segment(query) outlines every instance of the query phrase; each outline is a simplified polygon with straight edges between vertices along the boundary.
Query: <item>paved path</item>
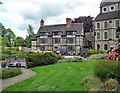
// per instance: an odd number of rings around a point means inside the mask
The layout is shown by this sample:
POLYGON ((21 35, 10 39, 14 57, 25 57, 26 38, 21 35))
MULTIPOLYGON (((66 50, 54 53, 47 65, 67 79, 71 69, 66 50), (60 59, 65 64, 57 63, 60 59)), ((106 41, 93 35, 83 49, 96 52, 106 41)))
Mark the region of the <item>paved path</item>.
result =
POLYGON ((28 69, 24 68, 22 68, 22 72, 24 72, 22 74, 11 78, 5 79, 0 79, 0 91, 1 91, 17 83, 29 78, 35 75, 36 75, 36 73, 28 69))

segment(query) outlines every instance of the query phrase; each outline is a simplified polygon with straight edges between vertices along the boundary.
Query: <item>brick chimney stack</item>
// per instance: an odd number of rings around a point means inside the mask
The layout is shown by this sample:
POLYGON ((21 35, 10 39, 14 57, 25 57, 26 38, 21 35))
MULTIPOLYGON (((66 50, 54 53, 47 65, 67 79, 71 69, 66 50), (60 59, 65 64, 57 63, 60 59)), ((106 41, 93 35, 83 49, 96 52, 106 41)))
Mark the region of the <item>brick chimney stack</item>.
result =
POLYGON ((72 22, 71 18, 66 18, 66 26, 70 26, 72 22))
POLYGON ((40 24, 42 26, 44 26, 44 21, 45 20, 41 19, 40 24))

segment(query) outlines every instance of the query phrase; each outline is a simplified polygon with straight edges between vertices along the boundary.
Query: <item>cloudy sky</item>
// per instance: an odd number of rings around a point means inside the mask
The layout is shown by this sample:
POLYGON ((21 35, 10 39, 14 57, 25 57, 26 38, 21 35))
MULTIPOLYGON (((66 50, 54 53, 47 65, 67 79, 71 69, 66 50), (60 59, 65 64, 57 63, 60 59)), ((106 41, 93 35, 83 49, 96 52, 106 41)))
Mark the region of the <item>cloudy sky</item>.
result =
POLYGON ((69 17, 73 19, 74 18, 76 18, 80 16, 87 16, 91 15, 92 17, 96 17, 96 16, 99 12, 99 8, 100 2, 103 0, 0 0, 5 4, 1 5, 0 6, 0 22, 7 28, 11 28, 17 36, 21 36, 25 38, 27 34, 27 30, 26 30, 29 24, 33 26, 35 34, 36 32, 37 34, 38 29, 40 26, 40 20, 43 19, 44 19, 45 23, 45 25, 58 24, 65 24, 66 22, 66 18, 69 17))

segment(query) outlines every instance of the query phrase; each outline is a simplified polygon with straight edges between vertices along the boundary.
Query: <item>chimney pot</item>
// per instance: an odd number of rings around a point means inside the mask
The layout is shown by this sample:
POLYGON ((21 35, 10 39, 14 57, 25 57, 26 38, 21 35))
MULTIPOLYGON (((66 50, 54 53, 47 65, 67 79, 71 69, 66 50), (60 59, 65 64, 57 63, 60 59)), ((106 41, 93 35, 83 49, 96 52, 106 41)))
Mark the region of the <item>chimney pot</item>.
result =
POLYGON ((70 26, 72 22, 71 18, 66 18, 66 26, 70 26))
POLYGON ((44 26, 44 20, 42 18, 40 24, 42 26, 44 26))

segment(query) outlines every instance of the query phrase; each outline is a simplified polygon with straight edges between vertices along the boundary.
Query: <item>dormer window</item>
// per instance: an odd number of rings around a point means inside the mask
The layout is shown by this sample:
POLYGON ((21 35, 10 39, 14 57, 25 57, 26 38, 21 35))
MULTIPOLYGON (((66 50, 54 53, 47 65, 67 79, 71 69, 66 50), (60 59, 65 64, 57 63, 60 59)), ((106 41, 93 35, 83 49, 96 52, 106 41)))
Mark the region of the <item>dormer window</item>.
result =
POLYGON ((53 35, 61 35, 61 32, 53 32, 53 35))
POLYGON ((112 5, 110 8, 110 11, 114 11, 115 10, 115 6, 112 5))
POLYGON ((47 36, 49 34, 46 32, 40 32, 40 36, 47 36))
POLYGON ((77 33, 74 31, 67 31, 67 35, 75 35, 77 33))
POLYGON ((103 12, 107 12, 107 7, 104 7, 103 10, 103 12))
POLYGON ((104 11, 107 11, 107 8, 104 8, 104 11))

